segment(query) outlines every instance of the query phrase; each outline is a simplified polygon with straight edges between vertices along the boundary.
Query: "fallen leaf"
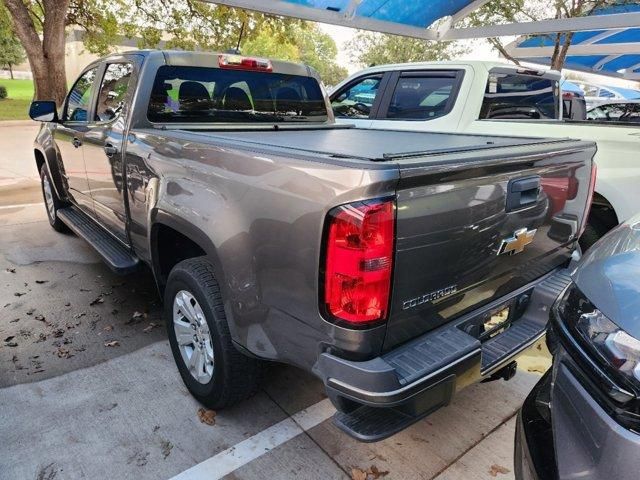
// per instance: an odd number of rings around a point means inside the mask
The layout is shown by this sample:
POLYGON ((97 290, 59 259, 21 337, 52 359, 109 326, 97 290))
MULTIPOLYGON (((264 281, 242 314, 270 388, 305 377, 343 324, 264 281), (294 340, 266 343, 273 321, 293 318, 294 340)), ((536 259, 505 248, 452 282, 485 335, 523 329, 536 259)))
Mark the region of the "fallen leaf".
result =
POLYGON ((37 284, 41 284, 48 283, 48 280, 35 280, 36 285, 37 284))
POLYGON ((35 308, 31 308, 29 309, 28 309, 26 313, 27 315, 31 315, 35 312, 35 308))
POLYGON ((7 337, 6 337, 4 341, 7 342, 9 342, 15 338, 15 336, 9 336, 7 337))
POLYGON ((76 319, 80 318, 86 315, 86 312, 81 312, 79 313, 74 315, 73 318, 76 319))
POLYGON ((80 287, 80 291, 83 292, 91 292, 91 289, 81 288, 80 287))
POLYGON ((202 407, 198 409, 197 414, 201 422, 211 426, 215 425, 215 420, 216 412, 213 410, 209 410, 202 407))
POLYGON ((56 352, 56 354, 59 358, 63 358, 67 359, 73 357, 73 356, 68 349, 63 347, 59 347, 56 352))
POLYGON ((158 325, 152 322, 142 330, 144 331, 142 332, 147 333, 154 329, 154 328, 158 327, 158 325))
POLYGON ((170 455, 171 451, 173 448, 173 444, 170 442, 166 440, 162 440, 161 443, 161 448, 162 454, 165 459, 170 455))
POLYGON ((36 343, 40 343, 46 341, 47 337, 44 333, 39 333, 38 339, 33 342, 36 343))
POLYGON ((44 322, 45 320, 45 316, 41 314, 39 314, 34 317, 36 320, 44 322))
POLYGON ((495 477, 499 474, 501 474, 505 475, 511 472, 510 471, 510 470, 503 466, 497 464, 492 464, 488 473, 493 477, 495 477))
POLYGON ((109 341, 104 343, 104 346, 107 347, 115 347, 120 345, 119 341, 115 340, 111 341, 109 341))
POLYGON ((8 268, 5 270, 9 273, 16 273, 16 269, 14 268, 8 268))
POLYGON ((20 297, 27 294, 24 292, 16 292, 15 291, 14 296, 19 297, 20 297))
POLYGON ((98 297, 92 301, 91 301, 89 305, 92 306, 98 304, 100 304, 104 302, 104 298, 101 296, 98 297))
POLYGON ((15 323, 19 321, 20 319, 21 318, 17 318, 9 321, 11 322, 9 323, 15 323))
POLYGON ((360 468, 352 467, 351 474, 353 480, 376 480, 386 476, 390 473, 387 471, 380 471, 376 465, 371 465, 368 469, 364 470, 360 468))
POLYGON ((351 479, 354 480, 367 480, 367 474, 365 471, 358 468, 352 468, 351 471, 351 479))
POLYGON ((62 337, 65 333, 65 330, 61 328, 56 328, 52 333, 52 334, 54 338, 58 338, 62 337))

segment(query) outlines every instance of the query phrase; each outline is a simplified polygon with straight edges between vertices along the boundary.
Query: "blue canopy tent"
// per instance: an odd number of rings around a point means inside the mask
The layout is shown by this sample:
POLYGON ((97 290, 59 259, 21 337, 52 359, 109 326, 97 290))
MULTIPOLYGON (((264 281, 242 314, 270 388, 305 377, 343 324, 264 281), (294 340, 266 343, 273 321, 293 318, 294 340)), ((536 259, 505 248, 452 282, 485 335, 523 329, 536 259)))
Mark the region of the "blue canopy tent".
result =
POLYGON ((458 39, 543 34, 568 31, 575 32, 611 29, 611 28, 628 29, 640 26, 640 11, 613 12, 595 17, 594 16, 515 23, 480 27, 456 28, 456 24, 476 9, 489 1, 487 0, 202 0, 210 2, 272 14, 319 22, 431 40, 454 40, 458 39))
MULTIPOLYGON (((634 27, 622 28, 601 28, 573 33, 565 64, 568 69, 613 76, 634 80, 640 80, 640 23, 634 27)), ((519 39, 506 47, 507 52, 513 57, 519 60, 542 65, 550 65, 555 42, 557 36, 548 34, 527 37, 519 39)), ((636 15, 640 13, 640 4, 633 4, 610 7, 596 11, 592 16, 597 24, 598 19, 614 14, 636 15)), ((564 43, 566 38, 564 33, 560 37, 560 42, 564 43)))

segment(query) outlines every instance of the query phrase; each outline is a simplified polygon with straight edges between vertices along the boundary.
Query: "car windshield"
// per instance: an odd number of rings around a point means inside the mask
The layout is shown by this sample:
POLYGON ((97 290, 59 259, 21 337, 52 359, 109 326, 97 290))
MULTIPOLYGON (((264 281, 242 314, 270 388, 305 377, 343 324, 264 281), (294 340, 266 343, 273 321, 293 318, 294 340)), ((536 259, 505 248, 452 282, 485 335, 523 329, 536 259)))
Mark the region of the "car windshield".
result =
POLYGON ((217 68, 174 66, 164 66, 159 68, 153 87, 148 110, 148 117, 151 122, 194 123, 241 123, 264 122, 324 122, 328 119, 323 93, 317 80, 311 77, 247 70, 229 70, 217 68))

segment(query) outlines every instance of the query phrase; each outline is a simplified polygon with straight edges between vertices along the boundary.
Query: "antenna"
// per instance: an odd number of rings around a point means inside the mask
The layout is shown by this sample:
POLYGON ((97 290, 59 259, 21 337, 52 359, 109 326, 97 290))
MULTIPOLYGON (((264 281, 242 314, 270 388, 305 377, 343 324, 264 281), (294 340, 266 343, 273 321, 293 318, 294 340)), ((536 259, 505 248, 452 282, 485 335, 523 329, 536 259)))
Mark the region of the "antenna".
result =
POLYGON ((245 27, 245 23, 243 20, 241 27, 237 43, 236 47, 235 51, 236 50, 239 55, 240 52, 240 46, 244 32, 245 27))

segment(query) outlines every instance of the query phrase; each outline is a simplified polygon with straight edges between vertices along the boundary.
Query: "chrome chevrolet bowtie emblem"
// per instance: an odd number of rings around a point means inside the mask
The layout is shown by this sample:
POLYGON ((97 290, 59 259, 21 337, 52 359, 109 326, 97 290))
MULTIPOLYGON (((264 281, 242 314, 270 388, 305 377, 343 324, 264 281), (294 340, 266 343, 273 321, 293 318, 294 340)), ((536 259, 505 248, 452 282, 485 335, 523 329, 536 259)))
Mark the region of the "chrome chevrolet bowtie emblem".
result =
POLYGON ((535 229, 529 230, 525 227, 514 232, 514 235, 502 241, 497 254, 500 255, 504 254, 513 255, 522 252, 525 246, 532 242, 537 230, 535 229))

